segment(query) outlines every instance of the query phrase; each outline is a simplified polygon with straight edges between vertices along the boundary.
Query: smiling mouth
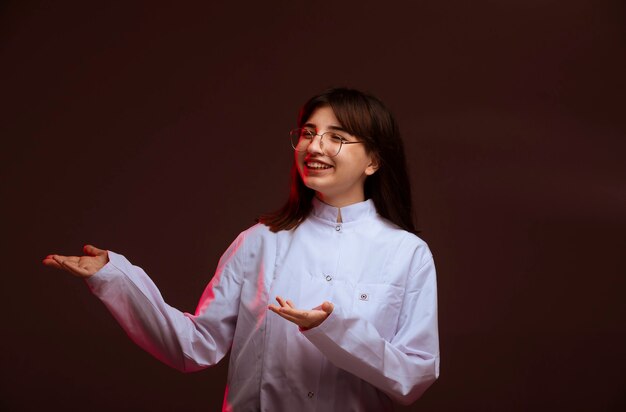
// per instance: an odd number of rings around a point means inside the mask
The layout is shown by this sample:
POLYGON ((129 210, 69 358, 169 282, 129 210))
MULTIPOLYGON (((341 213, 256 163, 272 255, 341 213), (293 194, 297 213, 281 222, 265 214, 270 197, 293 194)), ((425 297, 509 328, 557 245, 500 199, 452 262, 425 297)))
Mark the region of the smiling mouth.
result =
POLYGON ((332 168, 332 166, 320 162, 312 161, 310 162, 306 162, 305 164, 307 168, 314 170, 322 170, 332 168))

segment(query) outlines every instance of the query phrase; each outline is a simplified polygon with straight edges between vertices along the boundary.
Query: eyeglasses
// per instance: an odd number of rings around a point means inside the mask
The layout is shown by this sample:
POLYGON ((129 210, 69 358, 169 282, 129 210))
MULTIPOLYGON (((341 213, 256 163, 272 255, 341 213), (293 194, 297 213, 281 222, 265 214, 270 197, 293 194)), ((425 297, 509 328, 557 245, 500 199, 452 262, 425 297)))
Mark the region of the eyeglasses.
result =
POLYGON ((313 140, 315 136, 320 136, 320 147, 327 156, 332 157, 337 156, 344 144, 353 144, 364 143, 360 141, 348 141, 346 137, 339 132, 332 131, 328 131, 318 135, 314 130, 307 128, 292 129, 290 133, 291 145, 295 150, 301 152, 306 151, 308 147, 313 140))

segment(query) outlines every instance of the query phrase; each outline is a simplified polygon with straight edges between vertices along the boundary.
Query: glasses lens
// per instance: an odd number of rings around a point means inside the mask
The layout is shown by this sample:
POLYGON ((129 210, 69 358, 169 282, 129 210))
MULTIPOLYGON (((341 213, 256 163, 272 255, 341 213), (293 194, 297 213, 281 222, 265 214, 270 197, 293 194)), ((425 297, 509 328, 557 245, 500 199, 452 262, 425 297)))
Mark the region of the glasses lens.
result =
MULTIPOLYGON (((343 136, 334 132, 326 132, 321 136, 319 144, 325 154, 330 157, 336 156, 341 151, 342 143, 345 140, 343 136)), ((297 151, 306 151, 313 138, 316 136, 315 132, 309 129, 302 128, 300 129, 295 129, 290 132, 290 139, 292 147, 297 151)))
POLYGON ((297 151, 305 151, 312 138, 315 134, 305 129, 295 129, 290 132, 290 138, 292 147, 297 151))
POLYGON ((327 132, 323 135, 322 142, 323 150, 327 156, 332 157, 337 156, 341 149, 344 138, 340 135, 336 133, 332 132, 327 132))

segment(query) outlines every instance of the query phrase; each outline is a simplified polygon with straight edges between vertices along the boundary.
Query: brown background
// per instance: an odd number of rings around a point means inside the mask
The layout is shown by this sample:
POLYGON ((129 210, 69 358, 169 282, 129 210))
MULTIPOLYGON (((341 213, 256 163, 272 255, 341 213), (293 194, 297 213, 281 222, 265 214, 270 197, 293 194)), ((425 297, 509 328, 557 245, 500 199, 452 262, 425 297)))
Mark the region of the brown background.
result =
POLYGON ((227 364, 188 376, 171 370, 134 346, 80 280, 43 267, 40 260, 49 253, 77 254, 86 242, 122 253, 149 273, 171 305, 191 312, 224 249, 259 213, 276 208, 286 197, 291 154, 285 133, 294 126, 297 109, 309 96, 331 86, 345 85, 370 91, 385 101, 397 116, 406 142, 422 237, 431 245, 438 267, 442 364, 440 380, 413 406, 399 410, 431 411, 626 410, 624 301, 626 198, 624 161, 626 44, 624 1, 538 0, 421 1, 385 4, 379 1, 317 2, 292 0, 272 2, 206 2, 193 5, 157 6, 152 2, 3 2, 0 8, 1 189, 2 219, 2 317, 0 409, 9 411, 50 410, 218 410, 221 406, 227 364))

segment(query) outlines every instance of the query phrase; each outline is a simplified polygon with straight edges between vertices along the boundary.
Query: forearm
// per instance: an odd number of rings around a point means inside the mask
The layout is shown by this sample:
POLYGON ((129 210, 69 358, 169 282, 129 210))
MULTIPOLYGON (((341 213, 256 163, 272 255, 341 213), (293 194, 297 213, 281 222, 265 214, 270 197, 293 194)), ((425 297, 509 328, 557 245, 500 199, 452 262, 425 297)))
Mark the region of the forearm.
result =
POLYGON ((305 336, 336 366, 349 372, 375 386, 386 393, 397 402, 404 404, 413 403, 434 382, 438 375, 439 357, 438 351, 419 350, 414 347, 420 345, 416 342, 410 347, 403 345, 397 346, 383 339, 369 322, 361 319, 343 319, 337 314, 331 314, 327 320, 319 327, 304 332, 305 336))
POLYGON ((197 319, 170 306, 164 301, 157 287, 141 269, 133 265, 121 255, 109 252, 110 262, 97 273, 86 281, 92 291, 105 305, 133 341, 158 359, 170 366, 183 371, 193 371, 215 363, 224 356, 224 347, 229 347, 226 343, 219 345, 208 332, 198 325, 197 319))
MULTIPOLYGON (((404 296, 396 330, 392 336, 383 337, 375 325, 354 309, 349 311, 337 304, 335 309, 321 325, 303 333, 333 364, 370 383, 386 393, 397 402, 407 404, 416 400, 435 380, 439 374, 439 353, 436 276, 433 262, 431 257, 409 278, 404 296)), ((385 311, 384 302, 378 310, 385 311)), ((395 322, 395 318, 389 318, 388 322, 395 322)))

